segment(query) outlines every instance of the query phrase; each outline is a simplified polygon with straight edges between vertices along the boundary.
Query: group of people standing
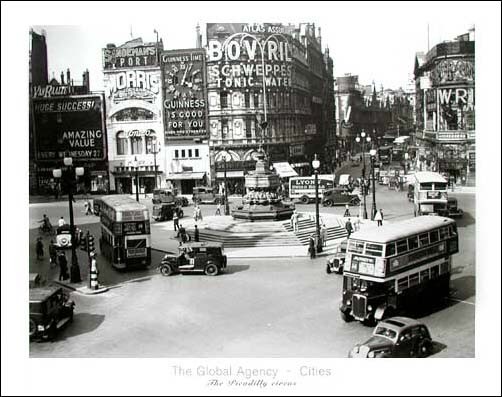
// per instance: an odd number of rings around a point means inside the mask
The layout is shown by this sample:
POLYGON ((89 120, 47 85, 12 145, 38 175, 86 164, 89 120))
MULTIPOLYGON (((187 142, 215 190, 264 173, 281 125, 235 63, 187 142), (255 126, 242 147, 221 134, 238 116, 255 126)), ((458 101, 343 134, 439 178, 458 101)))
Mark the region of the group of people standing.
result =
MULTIPOLYGON (((59 265, 60 272, 59 277, 59 281, 64 281, 69 280, 70 276, 68 272, 68 262, 65 253, 62 251, 58 251, 55 246, 54 241, 51 239, 49 246, 49 259, 51 268, 55 267, 59 265)), ((38 237, 36 243, 36 250, 37 260, 39 261, 43 260, 44 256, 44 248, 43 241, 42 237, 38 237)))

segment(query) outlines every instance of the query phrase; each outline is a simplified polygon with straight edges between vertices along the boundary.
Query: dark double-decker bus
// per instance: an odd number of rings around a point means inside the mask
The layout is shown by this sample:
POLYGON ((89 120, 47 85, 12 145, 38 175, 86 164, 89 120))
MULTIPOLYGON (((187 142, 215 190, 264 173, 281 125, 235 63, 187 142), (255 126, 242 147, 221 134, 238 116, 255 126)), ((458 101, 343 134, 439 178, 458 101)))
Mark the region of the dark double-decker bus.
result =
POLYGON ((391 160, 392 148, 391 144, 387 146, 383 146, 379 147, 378 152, 378 159, 381 163, 382 165, 386 165, 390 164, 391 160))
POLYGON ((150 219, 149 212, 146 206, 137 202, 126 195, 112 195, 108 196, 104 196, 94 201, 94 206, 95 210, 99 208, 102 234, 100 240, 100 248, 101 254, 105 256, 114 267, 121 269, 136 267, 147 267, 151 262, 151 250, 150 219))
POLYGON ((437 216, 415 218, 379 227, 373 227, 353 233, 348 241, 343 277, 343 292, 340 307, 341 315, 344 321, 350 321, 354 319, 371 324, 383 318, 387 318, 404 311, 414 305, 432 299, 441 299, 449 294, 449 285, 452 262, 451 256, 459 251, 456 221, 449 218, 437 216))

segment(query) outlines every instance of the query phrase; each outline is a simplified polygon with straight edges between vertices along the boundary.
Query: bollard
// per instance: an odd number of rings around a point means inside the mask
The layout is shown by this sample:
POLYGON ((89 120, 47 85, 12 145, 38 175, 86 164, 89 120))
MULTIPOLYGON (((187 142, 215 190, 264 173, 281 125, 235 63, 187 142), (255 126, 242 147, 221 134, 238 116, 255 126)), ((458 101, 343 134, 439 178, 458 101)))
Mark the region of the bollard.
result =
POLYGON ((99 288, 98 285, 98 271, 96 263, 96 259, 93 257, 91 260, 90 279, 90 288, 94 290, 96 290, 99 288))

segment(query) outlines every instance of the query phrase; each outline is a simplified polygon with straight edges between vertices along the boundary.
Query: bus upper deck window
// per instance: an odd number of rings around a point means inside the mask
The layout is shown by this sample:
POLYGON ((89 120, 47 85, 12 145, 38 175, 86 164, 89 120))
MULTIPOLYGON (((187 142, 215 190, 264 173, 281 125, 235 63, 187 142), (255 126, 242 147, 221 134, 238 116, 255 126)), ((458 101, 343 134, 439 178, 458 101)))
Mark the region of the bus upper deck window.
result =
POLYGON ((406 252, 408 249, 407 240, 405 239, 406 240, 401 240, 397 242, 397 252, 398 254, 406 252))
POLYGON ((437 242, 439 239, 438 229, 430 232, 430 242, 431 244, 437 242))
POLYGON ((414 250, 412 249, 418 248, 418 238, 417 236, 413 236, 413 237, 408 238, 408 242, 409 250, 414 250))
POLYGON ((396 254, 396 248, 395 243, 388 243, 386 247, 386 255, 387 257, 392 256, 396 254))
POLYGON ((425 246, 429 244, 429 237, 428 233, 423 233, 425 234, 420 234, 419 239, 420 245, 421 247, 425 246))

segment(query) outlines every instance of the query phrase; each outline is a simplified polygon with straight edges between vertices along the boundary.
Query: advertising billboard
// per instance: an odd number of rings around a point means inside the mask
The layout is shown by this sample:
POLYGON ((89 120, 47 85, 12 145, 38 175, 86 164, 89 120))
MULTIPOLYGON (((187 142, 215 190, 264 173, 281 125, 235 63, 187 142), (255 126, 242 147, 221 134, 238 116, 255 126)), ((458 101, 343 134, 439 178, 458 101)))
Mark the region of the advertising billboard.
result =
POLYGON ((69 155, 79 161, 91 161, 104 160, 106 156, 106 140, 104 124, 104 99, 100 94, 33 99, 33 116, 36 153, 36 161, 52 161, 61 159, 65 156, 65 152, 69 149, 69 155))
POLYGON ((164 126, 166 139, 193 138, 207 138, 207 115, 205 51, 204 49, 187 49, 181 50, 164 51, 162 55, 162 61, 164 84, 164 126))
POLYGON ((262 88, 264 80, 267 89, 278 89, 292 86, 292 62, 291 41, 292 25, 273 24, 269 23, 259 24, 219 23, 208 23, 207 29, 208 77, 209 87, 229 89, 243 88, 247 89, 262 88))
POLYGON ((104 48, 102 51, 103 65, 103 69, 107 70, 127 68, 135 68, 149 66, 154 66, 158 65, 157 48, 155 44, 151 45, 145 45, 139 41, 137 46, 127 46, 104 48))

